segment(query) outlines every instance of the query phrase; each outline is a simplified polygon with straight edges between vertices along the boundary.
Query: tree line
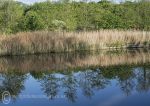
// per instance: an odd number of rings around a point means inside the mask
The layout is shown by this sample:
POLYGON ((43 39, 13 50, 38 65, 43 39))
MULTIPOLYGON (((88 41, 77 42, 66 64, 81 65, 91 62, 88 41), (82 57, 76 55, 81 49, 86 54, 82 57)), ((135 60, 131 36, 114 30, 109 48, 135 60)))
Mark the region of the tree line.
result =
POLYGON ((110 1, 104 0, 102 0, 98 2, 87 2, 83 1, 77 2, 71 2, 68 0, 53 2, 49 0, 40 3, 36 3, 32 5, 28 5, 23 3, 11 0, 0 0, 0 32, 3 33, 15 33, 23 31, 49 30, 52 31, 60 30, 73 31, 91 30, 110 29, 121 29, 126 30, 130 29, 143 30, 150 30, 150 2, 144 0, 132 2, 128 1, 117 4, 110 1))

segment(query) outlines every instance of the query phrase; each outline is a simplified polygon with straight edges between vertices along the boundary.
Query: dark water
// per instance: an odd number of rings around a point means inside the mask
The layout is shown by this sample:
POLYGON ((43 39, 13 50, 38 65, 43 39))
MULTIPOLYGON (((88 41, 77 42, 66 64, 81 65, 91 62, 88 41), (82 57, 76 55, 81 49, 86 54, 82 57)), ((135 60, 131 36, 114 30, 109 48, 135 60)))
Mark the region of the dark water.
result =
POLYGON ((11 106, 49 106, 49 105, 54 106, 150 106, 150 50, 123 50, 121 51, 106 51, 98 53, 80 53, 58 54, 32 55, 28 56, 2 57, 0 59, 0 105, 11 106))

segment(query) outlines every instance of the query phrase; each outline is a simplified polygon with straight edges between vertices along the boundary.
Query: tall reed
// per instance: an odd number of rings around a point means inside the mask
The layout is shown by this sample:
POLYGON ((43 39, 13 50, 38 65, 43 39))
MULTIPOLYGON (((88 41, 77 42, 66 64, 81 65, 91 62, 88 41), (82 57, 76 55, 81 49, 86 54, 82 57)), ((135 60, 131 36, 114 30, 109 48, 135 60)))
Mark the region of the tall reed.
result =
POLYGON ((116 48, 135 47, 150 47, 150 32, 131 30, 133 31, 111 30, 102 30, 98 31, 80 32, 54 32, 44 31, 28 32, 24 32, 18 33, 15 35, 1 35, 0 38, 0 55, 11 55, 30 54, 38 53, 57 52, 77 51, 79 50, 96 50, 110 48, 116 48))

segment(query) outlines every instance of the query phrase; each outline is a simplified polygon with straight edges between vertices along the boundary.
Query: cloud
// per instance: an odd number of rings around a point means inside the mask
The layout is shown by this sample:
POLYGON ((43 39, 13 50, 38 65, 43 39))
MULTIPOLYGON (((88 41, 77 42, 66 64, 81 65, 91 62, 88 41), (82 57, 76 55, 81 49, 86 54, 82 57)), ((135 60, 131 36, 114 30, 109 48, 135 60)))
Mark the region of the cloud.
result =
POLYGON ((36 2, 42 2, 47 0, 15 0, 21 2, 28 4, 32 4, 36 2))

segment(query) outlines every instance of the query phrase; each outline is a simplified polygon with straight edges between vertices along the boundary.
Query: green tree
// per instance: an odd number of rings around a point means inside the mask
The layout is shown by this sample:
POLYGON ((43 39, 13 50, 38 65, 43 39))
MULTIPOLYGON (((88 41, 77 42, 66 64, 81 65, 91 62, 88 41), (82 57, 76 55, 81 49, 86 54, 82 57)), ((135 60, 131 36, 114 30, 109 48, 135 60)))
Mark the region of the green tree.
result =
POLYGON ((40 14, 39 16, 36 12, 32 11, 29 11, 26 15, 24 20, 23 20, 25 23, 25 29, 28 30, 34 31, 37 30, 41 30, 45 28, 45 26, 41 17, 40 18, 40 14))
POLYGON ((17 32, 17 29, 16 28, 18 24, 18 22, 21 18, 23 14, 23 9, 22 5, 18 4, 18 3, 11 0, 5 0, 7 1, 1 0, 0 3, 0 31, 3 33, 12 33, 17 32))

